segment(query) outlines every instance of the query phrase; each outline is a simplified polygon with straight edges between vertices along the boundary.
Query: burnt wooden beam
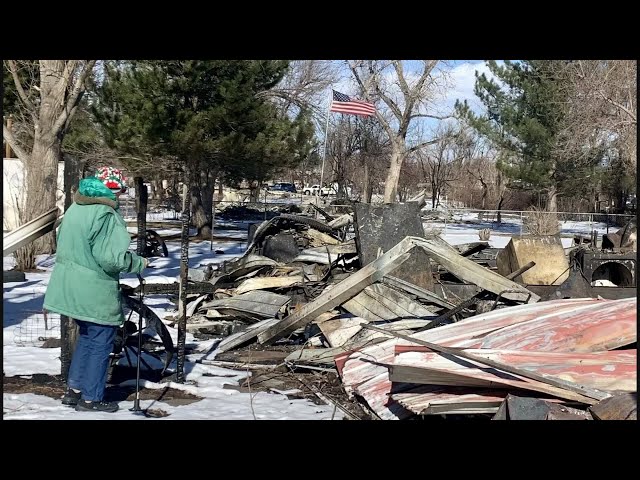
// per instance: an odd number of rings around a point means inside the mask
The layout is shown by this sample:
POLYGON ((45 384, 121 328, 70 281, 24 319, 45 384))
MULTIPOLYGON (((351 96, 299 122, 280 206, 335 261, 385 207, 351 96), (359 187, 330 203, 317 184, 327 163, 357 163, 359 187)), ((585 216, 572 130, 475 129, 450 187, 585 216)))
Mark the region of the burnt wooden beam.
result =
POLYGON ((318 297, 313 301, 303 306, 281 321, 262 332, 258 336, 258 342, 264 344, 271 344, 278 339, 311 322, 319 315, 351 299, 369 285, 380 280, 387 274, 394 270, 410 257, 410 252, 414 246, 411 240, 407 237, 387 252, 318 297))

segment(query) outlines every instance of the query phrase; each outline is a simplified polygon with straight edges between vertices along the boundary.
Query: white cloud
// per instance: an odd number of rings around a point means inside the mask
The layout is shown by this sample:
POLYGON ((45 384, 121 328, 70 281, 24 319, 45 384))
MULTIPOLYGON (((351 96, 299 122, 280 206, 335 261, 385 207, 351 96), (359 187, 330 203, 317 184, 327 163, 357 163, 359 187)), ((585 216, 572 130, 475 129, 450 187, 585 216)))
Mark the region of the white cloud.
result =
POLYGON ((445 97, 442 101, 444 110, 452 110, 456 100, 462 101, 467 100, 470 106, 474 111, 479 112, 482 108, 482 104, 474 93, 474 88, 476 79, 475 76, 476 71, 480 74, 484 73, 489 79, 495 78, 483 60, 479 62, 470 62, 462 63, 454 67, 450 72, 453 87, 447 93, 445 97))

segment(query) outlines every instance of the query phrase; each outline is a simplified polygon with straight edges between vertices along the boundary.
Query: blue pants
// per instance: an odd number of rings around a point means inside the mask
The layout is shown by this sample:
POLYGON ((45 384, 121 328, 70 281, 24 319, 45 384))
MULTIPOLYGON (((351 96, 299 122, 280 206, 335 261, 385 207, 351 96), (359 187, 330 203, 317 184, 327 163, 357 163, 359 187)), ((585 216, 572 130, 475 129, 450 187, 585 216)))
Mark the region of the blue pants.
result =
POLYGON ((117 327, 98 324, 79 320, 75 320, 79 327, 79 335, 76 348, 73 354, 68 376, 68 387, 82 391, 82 399, 89 401, 102 401, 107 379, 110 353, 112 353, 117 327))

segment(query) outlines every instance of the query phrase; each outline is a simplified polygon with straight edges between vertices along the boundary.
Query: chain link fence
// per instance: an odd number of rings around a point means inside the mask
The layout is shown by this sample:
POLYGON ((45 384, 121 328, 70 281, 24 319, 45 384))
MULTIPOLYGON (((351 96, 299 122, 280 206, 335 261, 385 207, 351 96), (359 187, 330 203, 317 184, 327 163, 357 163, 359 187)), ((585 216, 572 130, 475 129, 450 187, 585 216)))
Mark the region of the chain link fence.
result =
POLYGON ((532 211, 466 209, 461 208, 438 211, 425 212, 428 218, 431 214, 431 219, 444 223, 444 230, 446 234, 447 226, 463 224, 476 225, 481 225, 488 228, 513 230, 521 235, 528 233, 527 226, 534 216, 542 217, 547 216, 558 220, 560 233, 570 235, 595 230, 601 234, 605 233, 614 232, 623 227, 632 219, 636 219, 636 215, 624 214, 588 213, 532 211))

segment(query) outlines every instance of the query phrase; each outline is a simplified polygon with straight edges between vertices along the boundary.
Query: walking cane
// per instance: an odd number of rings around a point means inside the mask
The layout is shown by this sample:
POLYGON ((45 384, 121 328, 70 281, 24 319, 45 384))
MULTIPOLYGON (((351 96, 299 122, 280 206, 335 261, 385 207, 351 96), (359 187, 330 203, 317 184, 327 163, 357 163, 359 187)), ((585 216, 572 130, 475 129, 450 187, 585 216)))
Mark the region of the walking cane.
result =
POLYGON ((141 275, 137 274, 140 284, 139 298, 140 304, 140 308, 138 314, 139 319, 138 326, 138 344, 137 355, 136 378, 136 394, 133 407, 129 411, 145 413, 140 407, 140 370, 142 347, 142 325, 143 297, 144 281, 141 275))

